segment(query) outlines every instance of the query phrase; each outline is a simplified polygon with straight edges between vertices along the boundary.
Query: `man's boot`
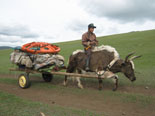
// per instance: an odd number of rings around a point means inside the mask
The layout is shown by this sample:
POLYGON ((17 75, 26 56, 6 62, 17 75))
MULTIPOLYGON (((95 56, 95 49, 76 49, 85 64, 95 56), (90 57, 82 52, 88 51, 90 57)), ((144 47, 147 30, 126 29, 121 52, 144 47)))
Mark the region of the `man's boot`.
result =
POLYGON ((86 69, 86 71, 90 71, 89 65, 90 61, 90 56, 87 56, 86 63, 85 71, 86 69))

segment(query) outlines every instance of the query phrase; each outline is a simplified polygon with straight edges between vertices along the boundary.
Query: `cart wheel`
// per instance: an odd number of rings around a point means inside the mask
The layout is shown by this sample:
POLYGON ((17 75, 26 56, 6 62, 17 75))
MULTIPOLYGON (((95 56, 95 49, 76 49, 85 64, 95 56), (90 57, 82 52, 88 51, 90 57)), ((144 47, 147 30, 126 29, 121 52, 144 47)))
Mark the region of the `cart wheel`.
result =
POLYGON ((42 77, 45 82, 51 82, 52 78, 53 80, 53 75, 48 73, 42 73, 42 77))
POLYGON ((29 74, 23 74, 19 75, 18 79, 18 83, 19 85, 22 89, 29 88, 31 84, 29 78, 29 74))

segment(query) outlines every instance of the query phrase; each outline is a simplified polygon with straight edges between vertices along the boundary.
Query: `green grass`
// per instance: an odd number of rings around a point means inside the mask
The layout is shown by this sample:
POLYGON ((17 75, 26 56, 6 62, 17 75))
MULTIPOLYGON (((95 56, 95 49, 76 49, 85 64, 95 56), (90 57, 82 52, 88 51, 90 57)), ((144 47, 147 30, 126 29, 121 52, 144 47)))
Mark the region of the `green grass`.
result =
MULTIPOLYGON (((155 88, 155 77, 154 79, 155 71, 155 30, 150 30, 146 31, 142 31, 119 34, 109 36, 99 37, 97 38, 100 44, 109 45, 115 47, 118 52, 123 60, 127 54, 134 51, 137 53, 134 55, 144 55, 140 58, 135 60, 134 62, 136 67, 135 72, 137 79, 134 83, 131 83, 123 74, 119 74, 119 86, 132 86, 136 87, 139 86, 143 88, 145 88, 145 86, 149 86, 151 88, 155 88)), ((137 93, 138 94, 125 93, 117 91, 118 92, 113 92, 110 90, 105 90, 101 92, 97 91, 98 90, 94 90, 90 93, 102 95, 104 94, 105 98, 110 96, 121 101, 122 102, 127 103, 131 102, 132 103, 138 104, 145 107, 151 106, 155 104, 155 100, 154 96, 149 96, 137 93)), ((89 95, 90 94, 89 89, 80 90, 77 88, 65 88, 61 86, 57 85, 48 84, 44 83, 40 83, 32 82, 33 88, 52 89, 60 91, 69 92, 73 94, 85 94, 89 95)), ((74 50, 79 49, 83 49, 83 48, 81 44, 81 40, 76 41, 57 43, 61 48, 61 50, 60 54, 64 56, 65 57, 66 65, 69 57, 74 50)), ((9 60, 9 57, 10 53, 14 50, 8 49, 10 50, 0 50, 0 74, 6 74, 10 73, 8 69, 11 67, 15 67, 15 65, 11 64, 9 60)), ((18 99, 20 99, 16 97, 8 94, 2 93, 4 94, 0 94, 0 98, 3 98, 2 95, 7 95, 12 97, 7 97, 11 100, 3 103, 5 109, 0 109, 4 111, 4 114, 1 116, 6 116, 12 113, 14 111, 10 109, 14 107, 13 106, 9 104, 15 104, 14 100, 18 99), (7 107, 9 107, 8 109, 7 111, 7 107)), ((0 78, 0 83, 15 84, 13 85, 17 84, 17 79, 5 78, 0 78)), ((31 102, 27 101, 25 101, 29 103, 28 104, 23 106, 20 104, 23 104, 24 100, 20 100, 23 101, 19 104, 15 105, 16 107, 21 106, 26 109, 30 112, 32 111, 31 108, 33 109, 31 106, 31 102)), ((97 86, 98 82, 94 79, 82 79, 82 82, 87 85, 89 84, 93 84, 97 86)), ((112 86, 112 82, 109 80, 104 80, 104 85, 107 86, 112 86)), ((64 76, 56 76, 56 79, 53 81, 63 81, 64 76)), ((52 114, 51 113, 47 105, 44 106, 43 111, 46 111, 48 114, 52 114)), ((67 115, 67 111, 70 109, 64 108, 59 108, 64 110, 58 112, 65 114, 66 115, 67 115)), ((32 103, 32 105, 36 105, 37 107, 41 107, 40 103, 32 103)), ((17 114, 16 116, 20 115, 26 113, 24 110, 21 110, 21 113, 17 114)), ((71 110, 71 113, 75 112, 75 114, 80 110, 71 110)), ((33 110, 35 114, 39 113, 41 111, 36 111, 36 109, 33 110)), ((2 102, 1 100, 0 100, 0 106, 2 102)), ((82 113, 84 112, 85 114, 85 111, 81 111, 82 113)), ((18 110, 14 109, 16 113, 16 111, 18 110)))
POLYGON ((5 74, 9 73, 9 68, 14 66, 12 65, 14 64, 11 64, 9 59, 10 57, 10 55, 13 50, 9 49, 5 49, 7 50, 0 50, 0 72, 1 74, 5 74))
MULTIPOLYGON (((104 101, 101 101, 104 103, 109 97, 117 100, 123 103, 134 103, 139 106, 144 107, 146 107, 145 108, 150 106, 155 107, 155 96, 152 96, 146 95, 142 93, 132 93, 122 92, 118 90, 117 92, 113 92, 110 88, 110 90, 97 91, 99 90, 91 90, 91 92, 90 93, 90 88, 86 88, 83 90, 76 87, 64 87, 61 85, 57 85, 49 83, 40 83, 42 82, 37 83, 36 81, 31 81, 32 85, 31 88, 38 90, 42 89, 46 90, 48 89, 52 91, 56 91, 62 93, 75 95, 80 97, 81 96, 86 96, 99 95, 101 99, 103 97, 104 97, 104 101)), ((0 83, 2 83, 16 85, 18 86, 17 81, 15 78, 7 78, 3 77, 5 78, 0 78, 0 83)), ((35 78, 41 78, 39 77, 32 77, 35 78)), ((96 99, 95 97, 94 99, 96 99)), ((112 86, 112 83, 111 84, 112 86)), ((97 84, 96 85, 97 87, 97 84)))
MULTIPOLYGON (((154 55, 155 49, 155 30, 150 30, 148 31, 130 32, 131 33, 120 34, 108 36, 100 37, 96 38, 99 40, 100 45, 102 44, 106 45, 110 45, 116 48, 116 49, 120 54, 121 58, 123 58, 124 59, 127 54, 133 51, 137 52, 136 53, 135 55, 144 55, 140 58, 135 60, 135 64, 136 70, 135 68, 137 80, 134 84, 134 85, 147 86, 155 87, 155 77, 154 79, 155 71, 155 53, 154 55)), ((56 43, 61 47, 61 52, 59 53, 65 57, 66 65, 69 57, 74 50, 79 49, 83 49, 82 45, 81 44, 81 40, 78 40, 69 42, 56 43)), ((10 53, 14 50, 0 50, 0 73, 3 74, 9 73, 9 70, 7 70, 11 67, 15 67, 14 65, 10 63, 9 58, 10 53)), ((121 83, 130 85, 131 83, 123 76, 125 75, 120 75, 120 81, 121 83)))
POLYGON ((49 106, 49 105, 38 102, 35 102, 23 99, 14 95, 10 94, 0 91, 0 116, 39 116, 41 111, 42 112, 46 115, 49 116, 99 116, 99 114, 97 114, 91 111, 86 110, 82 110, 78 109, 68 108, 56 105, 49 106))

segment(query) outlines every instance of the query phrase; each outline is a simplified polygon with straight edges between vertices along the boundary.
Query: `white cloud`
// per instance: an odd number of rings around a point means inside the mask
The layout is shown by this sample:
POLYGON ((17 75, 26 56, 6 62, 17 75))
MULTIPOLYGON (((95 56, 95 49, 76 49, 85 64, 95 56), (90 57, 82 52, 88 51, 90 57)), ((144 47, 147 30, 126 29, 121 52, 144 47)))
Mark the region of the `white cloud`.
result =
MULTIPOLYGON (((116 33, 120 33, 132 31, 150 29, 154 28, 154 20, 151 20, 151 15, 153 14, 146 15, 149 10, 146 10, 146 8, 143 8, 144 16, 142 12, 140 16, 138 10, 136 10, 135 14, 132 14, 132 9, 137 7, 138 8, 142 8, 145 4, 146 0, 144 2, 140 2, 140 0, 108 0, 110 1, 104 0, 73 0, 15 0, 11 1, 9 0, 0 0, 0 32, 4 32, 0 34, 0 46, 3 45, 19 46, 28 42, 37 41, 41 41, 53 43, 57 42, 73 40, 80 39, 82 34, 87 30, 87 26, 89 23, 93 23, 98 27, 95 31, 97 36, 102 36, 116 33), (145 21, 138 21, 136 22, 138 15, 143 18, 145 17, 145 21), (135 16, 134 21, 128 20, 131 16, 135 16), (5 33, 5 29, 10 29, 8 30, 5 33), (128 12, 128 14, 124 13, 128 12), (122 21, 119 20, 124 20, 122 21)), ((152 10, 154 8, 153 3, 151 7, 152 10)))
POLYGON ((4 25, 6 26, 0 25, 0 35, 13 36, 19 36, 23 38, 35 38, 39 37, 39 35, 34 33, 30 31, 28 27, 21 25, 14 25, 10 26, 9 24, 8 26, 4 25))
POLYGON ((107 17, 108 19, 120 21, 125 22, 137 22, 141 21, 143 24, 143 21, 148 20, 155 20, 154 9, 155 11, 155 1, 151 0, 142 0, 144 1, 138 0, 108 0, 110 1, 104 0, 87 0, 83 1, 81 0, 80 4, 83 6, 84 10, 86 10, 88 13, 93 14, 99 17, 107 17))

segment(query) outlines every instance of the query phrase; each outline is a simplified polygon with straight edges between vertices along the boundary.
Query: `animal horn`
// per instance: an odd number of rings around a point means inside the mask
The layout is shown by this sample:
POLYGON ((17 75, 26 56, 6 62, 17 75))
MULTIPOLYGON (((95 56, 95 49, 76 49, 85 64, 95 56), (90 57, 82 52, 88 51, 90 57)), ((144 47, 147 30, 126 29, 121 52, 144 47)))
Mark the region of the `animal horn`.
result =
POLYGON ((125 59, 125 62, 127 62, 129 57, 135 53, 136 52, 131 52, 133 53, 128 54, 125 59))
POLYGON ((129 59, 132 60, 133 60, 137 58, 139 58, 143 55, 138 55, 140 56, 134 56, 129 59))

